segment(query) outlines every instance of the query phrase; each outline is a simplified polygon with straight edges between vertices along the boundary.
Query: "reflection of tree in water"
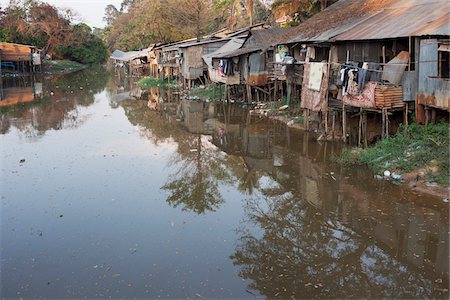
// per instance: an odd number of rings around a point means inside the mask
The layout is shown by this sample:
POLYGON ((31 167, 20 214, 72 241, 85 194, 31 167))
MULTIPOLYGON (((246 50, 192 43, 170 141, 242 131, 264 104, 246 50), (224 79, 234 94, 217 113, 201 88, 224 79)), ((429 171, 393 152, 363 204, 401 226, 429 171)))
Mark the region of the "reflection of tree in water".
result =
POLYGON ((177 151, 170 161, 170 165, 176 169, 162 188, 170 193, 167 200, 170 205, 200 214, 218 209, 224 200, 219 190, 219 183, 231 183, 230 165, 232 162, 207 140, 207 137, 199 134, 192 134, 183 129, 174 119, 167 115, 148 109, 146 101, 126 100, 120 103, 131 123, 141 128, 141 134, 156 144, 162 142, 177 142, 177 151))
POLYGON ((246 230, 242 230, 240 241, 236 251, 231 258, 235 265, 241 266, 240 277, 254 281, 250 284, 251 288, 270 298, 308 298, 403 297, 416 298, 433 297, 433 283, 401 264, 368 239, 363 237, 342 225, 332 216, 325 216, 313 207, 293 197, 276 197, 271 200, 266 198, 266 208, 261 208, 261 199, 248 202, 247 209, 250 222, 263 229, 263 235, 259 237, 246 230))
POLYGON ((85 120, 79 117, 79 106, 88 106, 94 103, 95 95, 103 90, 106 84, 108 77, 104 67, 94 67, 72 74, 53 76, 44 80, 44 98, 38 101, 1 108, 1 133, 6 133, 13 126, 30 138, 43 135, 48 130, 59 130, 63 128, 72 128, 77 127, 82 124, 85 120))
POLYGON ((200 214, 210 211, 215 211, 224 201, 218 187, 220 181, 225 180, 227 176, 227 172, 221 160, 217 155, 220 153, 214 149, 204 148, 201 134, 195 138, 186 140, 179 144, 178 153, 177 157, 173 160, 172 165, 180 166, 174 174, 169 177, 169 181, 161 188, 170 192, 167 202, 171 205, 175 207, 181 206, 183 210, 188 210, 200 214))

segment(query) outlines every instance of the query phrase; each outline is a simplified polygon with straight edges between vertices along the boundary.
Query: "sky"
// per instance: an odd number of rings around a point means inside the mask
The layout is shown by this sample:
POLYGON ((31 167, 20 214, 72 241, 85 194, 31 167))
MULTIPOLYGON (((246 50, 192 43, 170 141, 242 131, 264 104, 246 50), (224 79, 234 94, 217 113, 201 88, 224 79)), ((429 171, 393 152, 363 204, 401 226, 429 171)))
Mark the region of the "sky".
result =
MULTIPOLYGON (((81 16, 81 21, 87 23, 91 27, 103 27, 106 25, 103 21, 104 12, 105 8, 108 4, 112 4, 119 9, 121 4, 122 0, 42 0, 42 1, 53 5, 58 7, 65 8, 71 8, 77 12, 81 16)), ((0 0, 0 6, 5 7, 9 2, 9 0, 0 0)))

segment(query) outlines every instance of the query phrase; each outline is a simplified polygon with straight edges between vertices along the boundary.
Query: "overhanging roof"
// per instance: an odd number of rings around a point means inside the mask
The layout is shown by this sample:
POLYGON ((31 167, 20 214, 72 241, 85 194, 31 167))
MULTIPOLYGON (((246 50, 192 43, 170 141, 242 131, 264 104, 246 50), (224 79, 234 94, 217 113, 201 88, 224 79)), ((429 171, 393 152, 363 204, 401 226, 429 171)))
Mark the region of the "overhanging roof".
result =
POLYGON ((246 39, 242 38, 234 38, 228 42, 216 51, 202 56, 203 59, 208 66, 208 67, 212 67, 212 59, 225 53, 238 49, 242 46, 246 39))
POLYGON ((346 41, 397 38, 401 37, 435 35, 450 35, 449 0, 403 0, 399 1, 391 0, 341 0, 292 29, 278 40, 276 44, 287 44, 305 42, 346 41))
POLYGON ((335 40, 339 41, 352 40, 367 40, 376 39, 397 38, 402 37, 435 35, 433 36, 446 35, 450 35, 450 12, 449 10, 450 2, 437 0, 427 1, 408 1, 394 5, 370 17, 359 24, 344 32, 336 36, 335 40))
POLYGON ((110 58, 113 59, 121 61, 128 61, 126 62, 133 60, 137 58, 146 57, 153 47, 149 47, 140 51, 133 51, 125 52, 116 49, 111 55, 110 58))

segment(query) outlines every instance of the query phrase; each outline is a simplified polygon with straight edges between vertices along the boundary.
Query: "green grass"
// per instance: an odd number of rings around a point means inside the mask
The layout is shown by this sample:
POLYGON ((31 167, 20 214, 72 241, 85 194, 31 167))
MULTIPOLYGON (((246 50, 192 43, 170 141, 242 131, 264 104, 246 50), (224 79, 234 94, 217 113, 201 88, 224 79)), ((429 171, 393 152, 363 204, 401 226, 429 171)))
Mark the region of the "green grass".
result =
POLYGON ((268 102, 267 104, 267 108, 273 110, 278 110, 280 107, 285 105, 286 104, 285 101, 276 101, 272 102, 268 102))
POLYGON ((60 73, 67 73, 76 72, 82 70, 86 68, 86 65, 81 64, 77 62, 68 60, 51 60, 53 61, 48 61, 44 63, 49 67, 51 72, 60 73))
POLYGON ((173 84, 177 82, 174 80, 168 79, 164 80, 152 77, 144 77, 138 81, 138 85, 144 88, 160 86, 168 85, 169 84, 173 84))
MULTIPOLYGON (((190 95, 197 96, 203 99, 209 99, 212 101, 219 101, 222 99, 221 90, 219 86, 220 85, 211 84, 204 88, 195 88, 190 91, 190 95)), ((222 92, 223 94, 223 89, 222 92)))
POLYGON ((299 115, 300 116, 296 116, 294 119, 294 121, 296 124, 300 124, 303 125, 304 124, 304 120, 303 116, 299 115))
POLYGON ((394 137, 380 141, 366 149, 348 149, 343 151, 340 156, 333 158, 337 162, 346 165, 364 164, 370 167, 370 169, 377 173, 387 170, 401 172, 408 172, 429 167, 435 167, 436 171, 427 173, 427 180, 447 186, 449 183, 449 125, 445 123, 425 126, 414 124, 407 127, 401 127, 399 131, 394 137))

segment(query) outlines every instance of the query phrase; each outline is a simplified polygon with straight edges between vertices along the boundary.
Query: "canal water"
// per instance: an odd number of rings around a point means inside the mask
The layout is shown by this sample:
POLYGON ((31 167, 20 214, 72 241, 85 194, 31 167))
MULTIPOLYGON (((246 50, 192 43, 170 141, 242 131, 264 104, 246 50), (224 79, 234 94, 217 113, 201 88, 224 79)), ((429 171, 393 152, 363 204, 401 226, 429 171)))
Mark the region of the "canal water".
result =
POLYGON ((252 115, 239 104, 228 105, 184 99, 178 90, 166 89, 140 90, 132 79, 110 74, 105 69, 93 68, 76 74, 38 79, 15 78, 2 81, 0 108, 1 284, 1 298, 140 298, 240 299, 267 298, 448 298, 449 231, 448 205, 440 199, 410 191, 405 186, 375 179, 364 167, 350 169, 334 164, 330 158, 341 151, 340 143, 318 143, 312 135, 252 115))

